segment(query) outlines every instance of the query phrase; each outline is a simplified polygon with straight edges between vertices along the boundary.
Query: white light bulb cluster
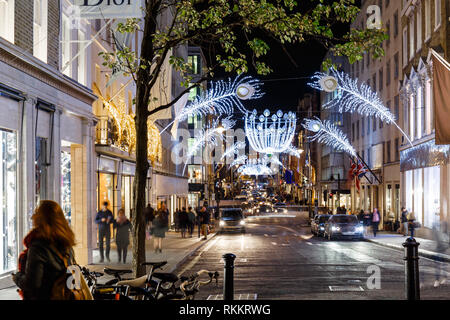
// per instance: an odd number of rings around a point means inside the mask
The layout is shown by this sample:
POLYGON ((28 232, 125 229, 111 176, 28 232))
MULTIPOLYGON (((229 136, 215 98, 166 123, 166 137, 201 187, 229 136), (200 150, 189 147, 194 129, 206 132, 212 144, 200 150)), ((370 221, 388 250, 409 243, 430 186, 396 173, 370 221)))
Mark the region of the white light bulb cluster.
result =
POLYGON ((246 163, 237 169, 238 173, 245 175, 252 176, 271 175, 274 173, 273 172, 268 165, 267 157, 262 159, 247 159, 246 163))
POLYGON ((305 129, 314 133, 314 135, 309 137, 309 141, 317 141, 337 150, 346 152, 353 157, 357 157, 357 153, 353 147, 350 143, 346 135, 331 122, 326 120, 322 122, 318 117, 313 119, 305 119, 302 125, 305 129))
POLYGON ((292 142, 295 134, 296 124, 296 114, 291 112, 285 114, 280 110, 275 114, 271 115, 269 110, 266 109, 262 115, 258 116, 256 109, 251 113, 246 113, 245 118, 245 132, 251 147, 257 152, 267 154, 284 153, 288 149, 292 142))

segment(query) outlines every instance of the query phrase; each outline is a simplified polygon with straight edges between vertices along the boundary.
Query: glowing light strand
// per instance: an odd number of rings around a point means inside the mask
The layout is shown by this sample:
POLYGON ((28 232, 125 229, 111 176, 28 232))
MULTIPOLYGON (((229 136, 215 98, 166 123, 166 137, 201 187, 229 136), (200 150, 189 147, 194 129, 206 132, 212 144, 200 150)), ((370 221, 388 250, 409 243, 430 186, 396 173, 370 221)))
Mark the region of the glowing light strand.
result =
POLYGON ((238 142, 225 151, 221 158, 221 160, 234 156, 234 155, 239 153, 239 150, 245 148, 245 143, 243 142, 238 142))
POLYGON ((173 121, 160 132, 163 132, 176 121, 181 122, 185 120, 190 116, 205 116, 209 114, 220 116, 221 115, 232 115, 235 105, 243 113, 248 112, 242 104, 241 99, 257 99, 265 95, 261 91, 262 82, 249 76, 242 77, 238 75, 233 81, 230 77, 227 82, 222 80, 216 82, 212 82, 211 88, 203 92, 195 98, 192 102, 187 104, 175 117, 173 121), (238 93, 238 89, 243 86, 245 86, 246 93, 245 97, 238 93))
MULTIPOLYGON (((364 116, 373 116, 388 124, 394 124, 412 145, 412 143, 409 138, 396 122, 396 117, 384 104, 377 92, 373 91, 371 87, 365 83, 358 84, 358 79, 353 79, 347 74, 343 72, 340 72, 333 68, 330 69, 332 75, 337 81, 337 88, 338 94, 331 100, 323 105, 324 110, 325 109, 336 107, 339 112, 356 112, 364 116)), ((325 91, 321 84, 321 79, 329 75, 318 71, 312 78, 313 82, 308 84, 313 88, 321 91, 325 91)))
POLYGON ((302 125, 304 128, 315 133, 314 135, 309 137, 309 141, 317 141, 337 150, 342 151, 347 153, 353 157, 357 157, 357 153, 353 147, 350 143, 346 135, 331 122, 326 120, 322 122, 318 117, 313 119, 305 119, 302 125))
POLYGON ((223 132, 232 128, 228 125, 234 125, 234 121, 230 119, 222 119, 222 127, 219 127, 220 119, 214 120, 210 128, 202 129, 199 134, 195 139, 193 144, 189 150, 186 156, 186 161, 183 170, 183 176, 187 165, 190 158, 196 154, 201 148, 208 146, 217 146, 218 142, 224 139, 223 132))
POLYGON ((265 154, 284 153, 285 151, 291 144, 295 134, 296 122, 296 118, 295 113, 290 112, 285 115, 280 109, 276 114, 270 115, 270 110, 265 110, 263 114, 257 117, 257 111, 253 110, 252 114, 246 113, 245 118, 245 132, 251 147, 257 152, 265 154))

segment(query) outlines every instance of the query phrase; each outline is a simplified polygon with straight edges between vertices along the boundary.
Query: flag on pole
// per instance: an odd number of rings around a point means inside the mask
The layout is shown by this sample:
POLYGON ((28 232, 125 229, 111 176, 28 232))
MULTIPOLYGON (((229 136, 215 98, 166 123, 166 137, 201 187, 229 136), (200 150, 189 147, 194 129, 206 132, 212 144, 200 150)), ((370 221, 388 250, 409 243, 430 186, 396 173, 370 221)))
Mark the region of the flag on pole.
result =
POLYGON ((433 87, 435 122, 435 145, 445 145, 450 144, 450 126, 447 125, 450 121, 450 63, 448 62, 434 50, 430 49, 432 57, 433 67, 433 87))

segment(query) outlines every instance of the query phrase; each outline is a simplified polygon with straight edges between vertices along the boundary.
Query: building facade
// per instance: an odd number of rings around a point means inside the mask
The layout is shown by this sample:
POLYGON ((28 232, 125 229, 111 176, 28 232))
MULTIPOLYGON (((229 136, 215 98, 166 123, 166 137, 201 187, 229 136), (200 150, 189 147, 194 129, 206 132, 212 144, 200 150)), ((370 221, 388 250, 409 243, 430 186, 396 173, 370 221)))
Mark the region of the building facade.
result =
MULTIPOLYGON (((319 206, 327 207, 330 210, 335 213, 338 207, 344 206, 348 209, 352 207, 351 194, 351 185, 347 179, 351 161, 347 154, 324 145, 318 145, 319 170, 318 174, 319 184, 319 206)), ((320 117, 322 121, 329 121, 342 131, 350 140, 351 116, 349 113, 342 113, 338 112, 337 108, 333 108, 327 109, 321 108, 320 117)), ((348 61, 341 57, 335 57, 330 52, 324 57, 330 59, 336 66, 340 66, 340 70, 348 70, 348 61)), ((331 93, 321 92, 320 95, 321 106, 334 99, 339 92, 335 91, 331 93)))
POLYGON ((0 197, 2 210, 0 248, 0 275, 15 270, 18 254, 23 249, 22 240, 32 226, 31 217, 40 200, 50 199, 60 203, 69 222, 77 235, 76 251, 78 262, 82 264, 90 262, 86 253, 90 243, 93 230, 90 221, 95 210, 95 166, 94 137, 96 120, 92 112, 92 104, 96 97, 90 89, 85 86, 88 80, 86 63, 80 66, 78 74, 84 74, 84 80, 64 75, 61 57, 60 35, 62 19, 60 1, 37 0, 31 1, 6 0, 0 3, 0 58, 0 111, 3 115, 0 120, 1 150, 2 161, 0 197))
POLYGON ((411 144, 404 139, 400 151, 400 165, 402 190, 401 201, 408 211, 413 212, 416 218, 424 226, 417 231, 420 236, 430 237, 433 223, 438 220, 449 220, 449 166, 449 146, 435 146, 435 124, 433 96, 433 71, 430 48, 449 62, 450 57, 450 33, 448 15, 450 9, 448 1, 440 0, 405 1, 401 2, 402 50, 402 69, 404 74, 400 89, 401 111, 403 116, 401 123, 403 129, 410 139, 411 144))
MULTIPOLYGON (((374 173, 378 180, 369 173, 361 181, 361 187, 359 192, 353 185, 352 190, 352 208, 357 211, 361 210, 372 211, 377 208, 381 214, 380 228, 383 228, 388 216, 393 214, 395 218, 399 220, 400 208, 400 156, 399 152, 402 141, 402 133, 393 125, 387 125, 374 117, 369 117, 351 114, 351 141, 360 156, 374 173)), ((382 27, 386 30, 389 37, 383 44, 385 55, 379 59, 375 59, 367 54, 358 62, 349 65, 348 72, 353 78, 359 79, 360 83, 366 83, 379 95, 384 104, 401 123, 399 89, 399 85, 402 75, 401 19, 402 9, 402 1, 374 0, 362 1, 361 11, 352 26, 360 30, 366 28, 367 17, 366 13, 368 5, 378 5, 381 10, 382 27)))

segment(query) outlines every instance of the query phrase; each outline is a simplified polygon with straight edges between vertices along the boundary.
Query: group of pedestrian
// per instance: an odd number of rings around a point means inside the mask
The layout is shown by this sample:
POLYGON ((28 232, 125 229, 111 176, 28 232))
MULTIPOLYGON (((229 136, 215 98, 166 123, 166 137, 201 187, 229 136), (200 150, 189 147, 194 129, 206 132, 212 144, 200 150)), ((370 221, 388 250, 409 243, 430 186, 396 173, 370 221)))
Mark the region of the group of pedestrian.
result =
POLYGON ((359 214, 358 215, 358 219, 363 223, 364 231, 364 235, 368 236, 368 230, 371 226, 374 237, 377 235, 380 221, 380 216, 379 212, 377 208, 374 208, 373 212, 371 213, 368 211, 361 210, 359 214))
POLYGON ((195 213, 193 212, 192 207, 188 207, 188 211, 184 206, 181 211, 177 210, 175 213, 176 219, 177 224, 178 222, 177 230, 178 228, 181 232, 181 236, 182 238, 186 238, 186 233, 188 232, 190 237, 192 237, 196 219, 195 213))
POLYGON ((111 224, 116 231, 116 242, 118 257, 118 263, 122 262, 126 264, 127 250, 130 242, 129 239, 129 233, 131 229, 131 223, 125 214, 125 210, 123 208, 119 209, 117 219, 114 219, 112 212, 108 208, 108 202, 105 201, 101 210, 96 215, 95 221, 98 225, 98 234, 100 258, 100 263, 104 263, 105 254, 108 262, 110 262, 110 251, 111 229, 111 224), (104 244, 106 244, 106 252, 104 249, 104 244))

